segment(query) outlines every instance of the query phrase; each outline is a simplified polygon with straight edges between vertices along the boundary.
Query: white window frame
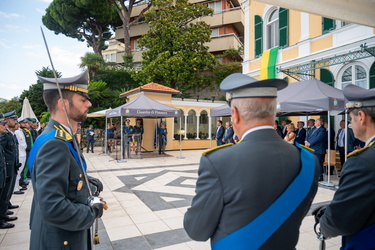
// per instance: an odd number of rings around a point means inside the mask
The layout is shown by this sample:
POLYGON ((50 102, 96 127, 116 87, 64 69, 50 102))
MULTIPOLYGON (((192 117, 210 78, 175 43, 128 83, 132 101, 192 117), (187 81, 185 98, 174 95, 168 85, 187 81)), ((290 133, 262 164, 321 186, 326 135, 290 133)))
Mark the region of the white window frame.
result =
POLYGON ((369 68, 363 63, 356 61, 355 62, 351 62, 345 65, 340 69, 337 80, 339 81, 339 89, 343 89, 343 83, 342 78, 344 73, 347 69, 351 67, 352 69, 352 79, 351 84, 355 84, 357 80, 353 77, 356 77, 356 73, 355 70, 356 70, 355 66, 359 66, 363 68, 365 70, 366 76, 366 83, 364 87, 367 89, 369 89, 369 68))
POLYGON ((279 19, 277 16, 277 19, 271 22, 269 22, 269 19, 273 12, 276 11, 278 15, 279 8, 275 6, 272 6, 272 7, 268 9, 263 17, 263 48, 265 48, 264 51, 271 49, 275 47, 279 46, 279 19), (270 38, 268 30, 269 24, 274 23, 277 22, 277 26, 275 30, 276 34, 276 42, 275 46, 272 46, 268 43, 270 43, 270 38))
POLYGON ((221 1, 210 2, 208 3, 208 7, 212 8, 214 10, 214 14, 222 12, 223 8, 222 10, 222 1, 220 0, 221 1))

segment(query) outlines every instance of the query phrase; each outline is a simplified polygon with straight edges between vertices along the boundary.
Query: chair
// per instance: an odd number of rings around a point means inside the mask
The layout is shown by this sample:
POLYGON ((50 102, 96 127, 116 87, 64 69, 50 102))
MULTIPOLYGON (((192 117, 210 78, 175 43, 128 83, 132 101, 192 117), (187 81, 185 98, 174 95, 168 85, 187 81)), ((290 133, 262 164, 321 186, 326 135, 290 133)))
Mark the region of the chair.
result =
POLYGON ((337 177, 338 175, 338 171, 336 165, 336 152, 338 151, 334 150, 330 150, 330 164, 328 164, 328 149, 326 150, 325 159, 323 165, 323 167, 326 167, 327 171, 328 174, 328 168, 330 171, 330 167, 327 166, 334 166, 334 170, 335 170, 337 177))

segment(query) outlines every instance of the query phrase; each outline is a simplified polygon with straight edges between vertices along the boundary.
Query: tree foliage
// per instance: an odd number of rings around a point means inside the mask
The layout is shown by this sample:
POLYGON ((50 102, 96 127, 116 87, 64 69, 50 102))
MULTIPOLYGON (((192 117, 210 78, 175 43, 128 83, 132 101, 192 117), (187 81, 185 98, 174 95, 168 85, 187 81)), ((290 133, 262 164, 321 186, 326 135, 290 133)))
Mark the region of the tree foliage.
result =
POLYGON ((140 71, 134 75, 144 83, 151 82, 155 82, 176 88, 180 90, 193 89, 191 88, 199 89, 211 83, 210 78, 203 73, 212 68, 216 63, 214 56, 208 52, 208 48, 205 44, 210 41, 211 30, 209 25, 203 21, 191 22, 202 16, 212 15, 213 10, 206 5, 200 4, 192 4, 185 0, 177 0, 174 5, 172 0, 156 0, 152 3, 158 7, 149 11, 145 15, 146 20, 149 25, 149 31, 141 38, 137 40, 140 46, 149 49, 143 53, 143 59, 140 71))
POLYGON ((18 97, 14 97, 10 100, 8 100, 0 101, 0 113, 6 113, 15 110, 17 115, 21 114, 22 106, 22 105, 20 102, 18 97))
MULTIPOLYGON (((21 108, 24 98, 26 97, 28 98, 31 106, 35 114, 39 119, 43 113, 47 111, 47 108, 44 102, 43 97, 43 85, 40 81, 36 80, 38 81, 34 84, 30 85, 29 89, 22 92, 19 102, 21 103, 21 108)), ((54 78, 53 70, 49 69, 49 67, 44 67, 40 70, 38 70, 34 73, 38 76, 46 77, 50 78, 54 78)), ((60 72, 56 72, 56 77, 60 78, 62 74, 60 72)))
POLYGON ((108 0, 115 8, 122 22, 124 38, 125 51, 125 55, 130 56, 132 55, 130 40, 130 27, 137 24, 139 20, 143 19, 144 13, 151 8, 153 0, 108 0), (132 18, 132 14, 134 7, 142 5, 143 3, 144 7, 135 18, 131 19, 132 18))
POLYGON ((82 57, 81 58, 81 62, 80 67, 83 68, 87 68, 89 72, 90 78, 92 81, 96 81, 97 79, 97 71, 101 68, 105 67, 106 63, 103 58, 103 57, 97 54, 88 52, 82 57))
POLYGON ((55 34, 63 34, 66 36, 77 39, 82 42, 86 40, 88 47, 92 47, 94 52, 99 55, 102 55, 102 50, 106 49, 105 41, 111 38, 112 34, 111 29, 120 23, 114 7, 108 1, 98 0, 54 0, 46 10, 46 14, 42 18, 43 24, 49 29, 55 32, 55 34))

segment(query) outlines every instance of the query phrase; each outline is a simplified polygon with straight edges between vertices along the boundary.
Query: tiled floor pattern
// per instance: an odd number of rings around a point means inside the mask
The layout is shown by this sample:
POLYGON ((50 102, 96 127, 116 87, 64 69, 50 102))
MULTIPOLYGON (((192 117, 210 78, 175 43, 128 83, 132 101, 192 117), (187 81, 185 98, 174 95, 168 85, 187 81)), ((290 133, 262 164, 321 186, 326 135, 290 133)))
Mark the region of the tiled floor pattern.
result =
MULTIPOLYGON (((177 250, 191 249, 198 250, 210 249, 210 242, 195 242, 188 237, 183 228, 183 215, 190 204, 193 196, 201 150, 182 151, 168 151, 166 157, 152 157, 153 153, 149 153, 141 159, 128 159, 124 162, 119 162, 108 156, 90 153, 85 155, 90 175, 101 179, 104 185, 102 196, 109 205, 109 210, 105 211, 103 216, 100 220, 99 227, 100 244, 96 245, 96 249, 105 250, 117 249, 146 250, 150 249, 177 250), (176 158, 182 154, 184 159, 176 158)), ((33 192, 30 187, 24 195, 13 195, 11 203, 20 205, 19 209, 14 210, 19 219, 15 223, 15 228, 0 231, 0 249, 8 250, 28 249, 30 233, 28 225, 33 192)), ((313 230, 314 221, 310 211, 302 222, 299 242, 297 246, 297 250, 318 249, 319 245, 313 230)), ((335 191, 320 187, 313 203, 312 209, 318 205, 328 203, 332 198, 335 191)), ((325 241, 328 250, 339 249, 340 243, 340 237, 325 241)), ((337 183, 337 178, 333 175, 331 181, 337 183)))

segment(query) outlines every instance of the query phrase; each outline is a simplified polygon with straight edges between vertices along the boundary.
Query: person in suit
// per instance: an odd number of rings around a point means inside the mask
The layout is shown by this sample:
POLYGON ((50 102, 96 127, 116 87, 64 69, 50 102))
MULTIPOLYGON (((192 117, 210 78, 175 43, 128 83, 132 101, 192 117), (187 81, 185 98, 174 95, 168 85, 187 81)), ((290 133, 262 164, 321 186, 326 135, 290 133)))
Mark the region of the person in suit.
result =
POLYGON ((222 122, 223 121, 219 120, 217 122, 217 127, 215 137, 217 144, 217 146, 219 146, 223 144, 223 141, 222 141, 225 131, 224 127, 222 126, 222 122))
POLYGON ((304 125, 305 125, 303 121, 298 121, 297 124, 297 128, 295 132, 296 136, 295 143, 301 144, 304 145, 306 136, 306 130, 304 129, 304 125))
POLYGON ((308 135, 311 131, 315 129, 315 119, 309 119, 307 122, 307 126, 306 133, 307 131, 306 135, 308 135))
POLYGON ((284 141, 273 129, 276 112, 276 101, 277 91, 287 86, 286 81, 279 79, 272 79, 260 81, 243 74, 237 73, 230 75, 224 79, 220 86, 223 91, 227 91, 227 100, 231 109, 233 127, 235 132, 242 141, 236 144, 229 144, 206 151, 201 155, 196 186, 196 194, 184 217, 184 227, 188 235, 194 240, 203 241, 211 239, 212 249, 232 249, 238 246, 242 249, 294 249, 298 241, 300 224, 310 206, 317 189, 318 163, 312 154, 306 149, 300 149, 284 141), (298 178, 300 173, 308 169, 309 181, 298 187, 306 191, 294 205, 287 201, 274 204, 278 197, 285 197, 284 192, 298 178), (278 204, 282 205, 276 211, 290 211, 290 216, 284 217, 280 224, 270 225, 263 219, 274 217, 265 213, 270 207, 274 208, 278 204), (300 157, 300 152, 305 152, 312 160, 308 161, 309 167, 305 165, 305 159, 300 157), (259 218, 264 224, 264 231, 255 226, 259 218), (242 234, 238 239, 232 236, 242 234))
MULTIPOLYGON (((329 128, 330 134, 330 148, 331 150, 335 150, 336 146, 335 148, 335 134, 336 134, 334 129, 331 127, 329 128)), ((328 122, 326 121, 324 121, 324 128, 325 128, 327 132, 327 137, 328 135, 328 122)), ((327 150, 328 148, 328 144, 327 145, 327 150)), ((328 141, 326 142, 328 143, 328 141)))
POLYGON ((234 132, 232 127, 230 123, 231 122, 226 122, 226 126, 223 138, 222 140, 222 144, 234 143, 233 142, 233 138, 234 132))
POLYGON ((89 187, 95 197, 104 188, 99 180, 86 175, 86 164, 84 158, 76 144, 74 134, 77 130, 78 123, 85 120, 91 103, 88 98, 87 92, 88 78, 86 71, 78 76, 70 78, 58 78, 62 95, 62 99, 57 89, 56 79, 37 76, 43 84, 44 91, 43 95, 44 101, 51 113, 51 117, 47 127, 37 139, 31 151, 29 158, 29 163, 34 193, 30 217, 30 250, 45 249, 91 249, 90 229, 96 218, 100 218, 103 212, 103 203, 90 195, 89 187), (64 111, 63 102, 65 103, 67 113, 64 111))
POLYGON ((274 129, 278 134, 282 139, 283 137, 282 130, 280 126, 279 127, 279 122, 276 120, 275 119, 274 125, 274 129))
POLYGON ((18 208, 18 205, 12 205, 10 201, 12 196, 15 184, 17 172, 19 165, 18 146, 18 142, 12 130, 16 127, 17 121, 17 116, 14 110, 4 114, 5 119, 7 122, 7 128, 5 132, 0 135, 0 143, 4 151, 7 175, 6 176, 6 184, 1 195, 0 200, 0 228, 7 228, 14 227, 14 224, 6 222, 17 220, 19 217, 7 215, 7 210, 10 209, 18 208))
POLYGON ((339 188, 337 189, 331 202, 325 209, 321 208, 324 213, 319 213, 320 221, 320 230, 323 236, 327 239, 341 235, 342 237, 342 245, 341 249, 375 249, 375 206, 374 202, 375 196, 375 184, 374 186, 375 173, 375 89, 371 89, 367 90, 352 84, 345 86, 343 91, 344 95, 349 102, 345 105, 350 116, 353 131, 355 137, 365 142, 365 147, 349 154, 347 160, 343 166, 339 183, 339 188))
MULTIPOLYGON (((343 166, 345 162, 345 120, 341 120, 340 123, 340 128, 338 131, 336 139, 336 150, 339 151, 341 166, 343 166)), ((356 144, 356 139, 354 136, 353 130, 349 127, 347 130, 347 136, 348 134, 347 141, 347 154, 352 152, 355 148, 356 144)))
POLYGON ((324 120, 320 118, 320 119, 315 120, 315 128, 311 129, 307 136, 305 140, 305 146, 313 149, 315 155, 318 159, 320 164, 320 168, 319 181, 323 181, 323 164, 325 157, 327 146, 327 132, 323 125, 324 124, 324 120))

